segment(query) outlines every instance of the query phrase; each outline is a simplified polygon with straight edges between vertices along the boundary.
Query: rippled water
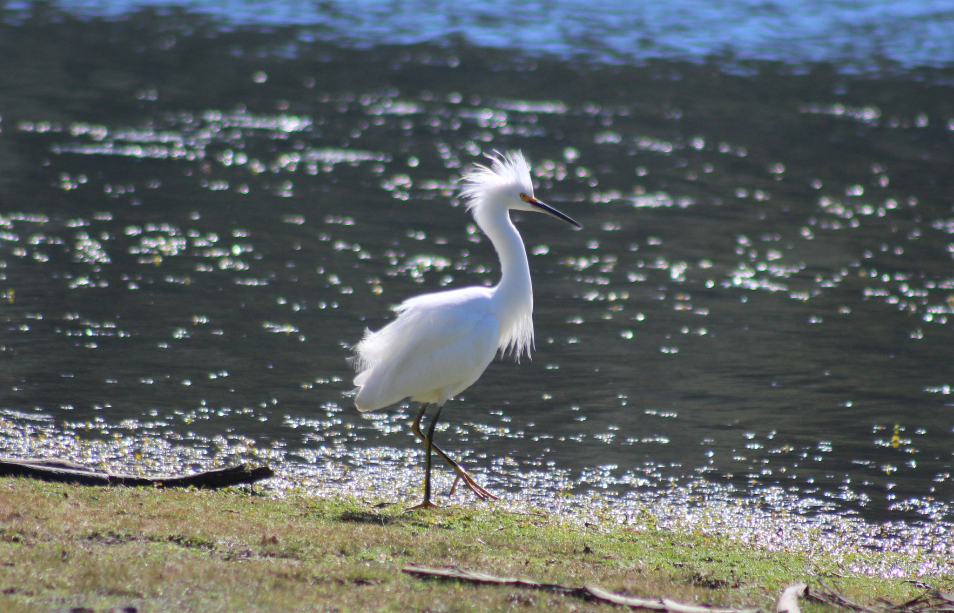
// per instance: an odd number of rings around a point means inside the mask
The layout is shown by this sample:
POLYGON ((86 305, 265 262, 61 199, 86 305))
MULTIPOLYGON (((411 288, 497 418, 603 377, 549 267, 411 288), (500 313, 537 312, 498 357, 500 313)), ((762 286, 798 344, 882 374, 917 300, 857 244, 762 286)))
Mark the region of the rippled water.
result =
MULTIPOLYGON (((517 49, 530 54, 553 54, 563 57, 584 56, 610 62, 630 62, 656 58, 696 60, 710 55, 729 60, 769 60, 789 62, 835 62, 855 70, 896 65, 907 67, 949 65, 954 55, 954 4, 949 0, 898 2, 890 0, 792 0, 785 3, 761 0, 671 0, 665 3, 648 0, 603 0, 598 7, 585 0, 485 0, 474 2, 453 2, 438 0, 364 0, 311 2, 307 0, 222 0, 192 4, 202 11, 233 24, 279 25, 298 24, 317 27, 301 37, 306 40, 316 38, 362 45, 389 43, 405 44, 460 39, 487 47, 517 49)), ((67 7, 87 15, 116 16, 141 6, 166 7, 168 0, 68 0, 67 7)))
POLYGON ((11 453, 59 454, 151 471, 247 458, 270 461, 290 480, 343 480, 374 467, 420 471, 407 406, 360 416, 349 399, 352 373, 346 361, 365 327, 378 328, 392 317, 390 307, 415 293, 497 281, 496 254, 457 201, 456 179, 490 150, 522 149, 533 163, 538 195, 584 224, 579 233, 542 216, 517 221, 529 249, 536 300, 536 353, 530 362, 499 361, 446 409, 439 440, 494 488, 545 493, 592 490, 622 497, 662 492, 686 483, 805 514, 832 513, 878 520, 950 520, 954 374, 950 359, 954 338, 954 218, 951 175, 954 99, 941 74, 851 77, 823 65, 795 72, 768 63, 744 78, 709 65, 662 61, 643 66, 600 66, 516 57, 481 47, 393 46, 361 50, 314 42, 287 54, 288 30, 220 30, 194 14, 103 20, 50 20, 3 27, 3 51, 15 59, 0 80, 0 318, 0 447, 11 453))

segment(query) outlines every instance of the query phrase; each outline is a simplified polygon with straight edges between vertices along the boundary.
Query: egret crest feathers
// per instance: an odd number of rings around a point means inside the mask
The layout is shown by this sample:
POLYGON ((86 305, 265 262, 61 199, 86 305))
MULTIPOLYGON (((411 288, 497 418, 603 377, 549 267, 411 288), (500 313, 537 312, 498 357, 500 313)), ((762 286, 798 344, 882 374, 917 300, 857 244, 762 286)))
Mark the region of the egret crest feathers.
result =
POLYGON ((480 227, 491 239, 501 258, 502 268, 506 268, 509 260, 512 275, 511 284, 506 288, 503 276, 495 291, 495 300, 508 303, 508 308, 502 309, 498 315, 500 327, 499 349, 505 354, 509 353, 519 362, 521 355, 529 356, 534 343, 532 316, 533 301, 525 249, 517 231, 504 211, 505 226, 510 229, 504 232, 496 220, 500 203, 519 202, 519 192, 533 196, 533 187, 529 165, 520 150, 503 154, 495 150, 488 158, 493 162, 490 166, 475 165, 463 175, 461 196, 480 227), (509 251, 510 257, 500 253, 501 249, 509 251), (516 240, 508 245, 508 237, 516 240))
POLYGON ((502 154, 495 150, 493 154, 486 156, 493 161, 490 167, 476 164, 462 176, 462 180, 464 184, 461 195, 466 202, 467 210, 478 209, 485 200, 499 190, 510 187, 514 187, 527 194, 533 195, 533 187, 529 167, 522 153, 518 151, 502 154))

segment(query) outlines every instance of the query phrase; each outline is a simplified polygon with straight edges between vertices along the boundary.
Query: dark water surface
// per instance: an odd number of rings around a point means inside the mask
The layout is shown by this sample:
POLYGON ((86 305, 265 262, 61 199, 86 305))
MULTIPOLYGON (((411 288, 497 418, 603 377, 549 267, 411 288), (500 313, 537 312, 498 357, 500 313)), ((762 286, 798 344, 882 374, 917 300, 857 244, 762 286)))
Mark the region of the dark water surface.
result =
MULTIPOLYGON (((465 2, 446 0, 204 0, 187 4, 234 25, 278 26, 296 24, 309 26, 301 40, 323 39, 365 46, 384 43, 411 44, 457 37, 485 47, 515 49, 531 55, 546 54, 568 57, 584 56, 604 62, 625 63, 655 58, 696 60, 713 54, 737 60, 771 60, 791 63, 835 62, 844 70, 867 70, 884 67, 947 66, 954 58, 954 0, 920 0, 912 3, 893 0, 789 0, 783 3, 770 0, 603 0, 597 5, 586 0, 480 0, 465 2)), ((140 6, 164 8, 170 0, 68 0, 65 4, 80 15, 120 16, 140 6)))
POLYGON ((455 180, 490 150, 522 149, 532 162, 538 195, 584 224, 580 232, 543 217, 520 219, 535 283, 537 349, 531 362, 496 361, 478 383, 446 407, 440 441, 499 492, 541 483, 544 491, 665 491, 673 483, 704 482, 751 500, 783 500, 796 511, 855 515, 871 520, 951 520, 954 428, 954 181, 954 93, 941 70, 848 77, 830 65, 752 64, 748 77, 722 71, 717 63, 664 61, 614 66, 524 57, 467 44, 378 46, 363 50, 301 40, 295 27, 225 28, 193 12, 144 13, 108 20, 41 14, 0 27, 0 322, 0 448, 15 454, 56 453, 162 471, 164 452, 185 454, 193 467, 245 458, 264 459, 300 478, 370 466, 420 468, 405 406, 361 416, 350 401, 350 346, 392 317, 390 307, 415 293, 497 281, 496 254, 456 200, 455 180))

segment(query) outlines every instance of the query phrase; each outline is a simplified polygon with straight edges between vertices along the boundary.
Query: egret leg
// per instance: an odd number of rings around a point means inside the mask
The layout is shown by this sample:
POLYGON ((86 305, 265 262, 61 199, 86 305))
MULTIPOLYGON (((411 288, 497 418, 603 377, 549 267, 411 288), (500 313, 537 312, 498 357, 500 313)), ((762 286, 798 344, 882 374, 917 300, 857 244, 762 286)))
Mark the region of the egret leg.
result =
MULTIPOLYGON (((437 411, 431 421, 424 441, 425 447, 425 464, 424 487, 424 499, 422 503, 410 508, 413 509, 424 509, 437 508, 438 505, 431 502, 431 472, 433 441, 434 431, 442 409, 441 405, 438 405, 437 411)), ((426 404, 421 410, 418 421, 424 413, 426 409, 426 404)))
MULTIPOLYGON (((470 474, 465 471, 457 462, 452 459, 441 449, 432 443, 432 448, 456 474, 455 480, 450 492, 451 496, 454 492, 459 481, 463 481, 468 488, 481 500, 485 500, 489 498, 495 500, 500 499, 479 485, 470 474)), ((423 402, 421 409, 411 427, 411 429, 417 438, 426 444, 426 438, 420 428, 420 423, 423 417, 428 404, 423 402)))

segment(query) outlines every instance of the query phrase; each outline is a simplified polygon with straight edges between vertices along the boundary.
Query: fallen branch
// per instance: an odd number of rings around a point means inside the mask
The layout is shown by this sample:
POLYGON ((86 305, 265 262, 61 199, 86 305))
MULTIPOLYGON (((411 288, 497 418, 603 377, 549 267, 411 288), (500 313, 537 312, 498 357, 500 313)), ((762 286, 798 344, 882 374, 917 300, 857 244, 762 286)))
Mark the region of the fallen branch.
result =
POLYGON ((459 580, 482 584, 508 585, 569 594, 574 593, 585 593, 585 588, 577 588, 554 584, 542 583, 523 579, 499 577, 480 572, 461 569, 430 569, 412 566, 403 568, 401 572, 429 578, 459 580))
POLYGON ((523 579, 499 577, 479 572, 460 569, 432 569, 417 567, 406 567, 401 570, 406 573, 421 577, 448 580, 457 580, 480 584, 503 585, 555 592, 588 600, 595 600, 628 607, 662 611, 673 613, 761 613, 761 609, 728 609, 684 604, 667 599, 654 599, 619 595, 595 586, 575 587, 549 583, 542 583, 523 579))
POLYGON ((169 476, 147 477, 109 473, 92 469, 86 466, 66 461, 52 459, 30 460, 7 458, 0 458, 0 476, 18 476, 57 482, 75 483, 80 485, 109 486, 121 485, 129 486, 178 487, 193 487, 207 489, 215 489, 247 483, 251 483, 274 476, 274 472, 267 466, 251 468, 245 464, 183 476, 169 476))
POLYGON ((716 608, 708 606, 690 605, 671 600, 667 598, 657 599, 620 595, 612 593, 596 586, 586 586, 585 589, 590 599, 592 599, 628 607, 664 611, 671 613, 761 613, 761 609, 746 609, 716 608))

